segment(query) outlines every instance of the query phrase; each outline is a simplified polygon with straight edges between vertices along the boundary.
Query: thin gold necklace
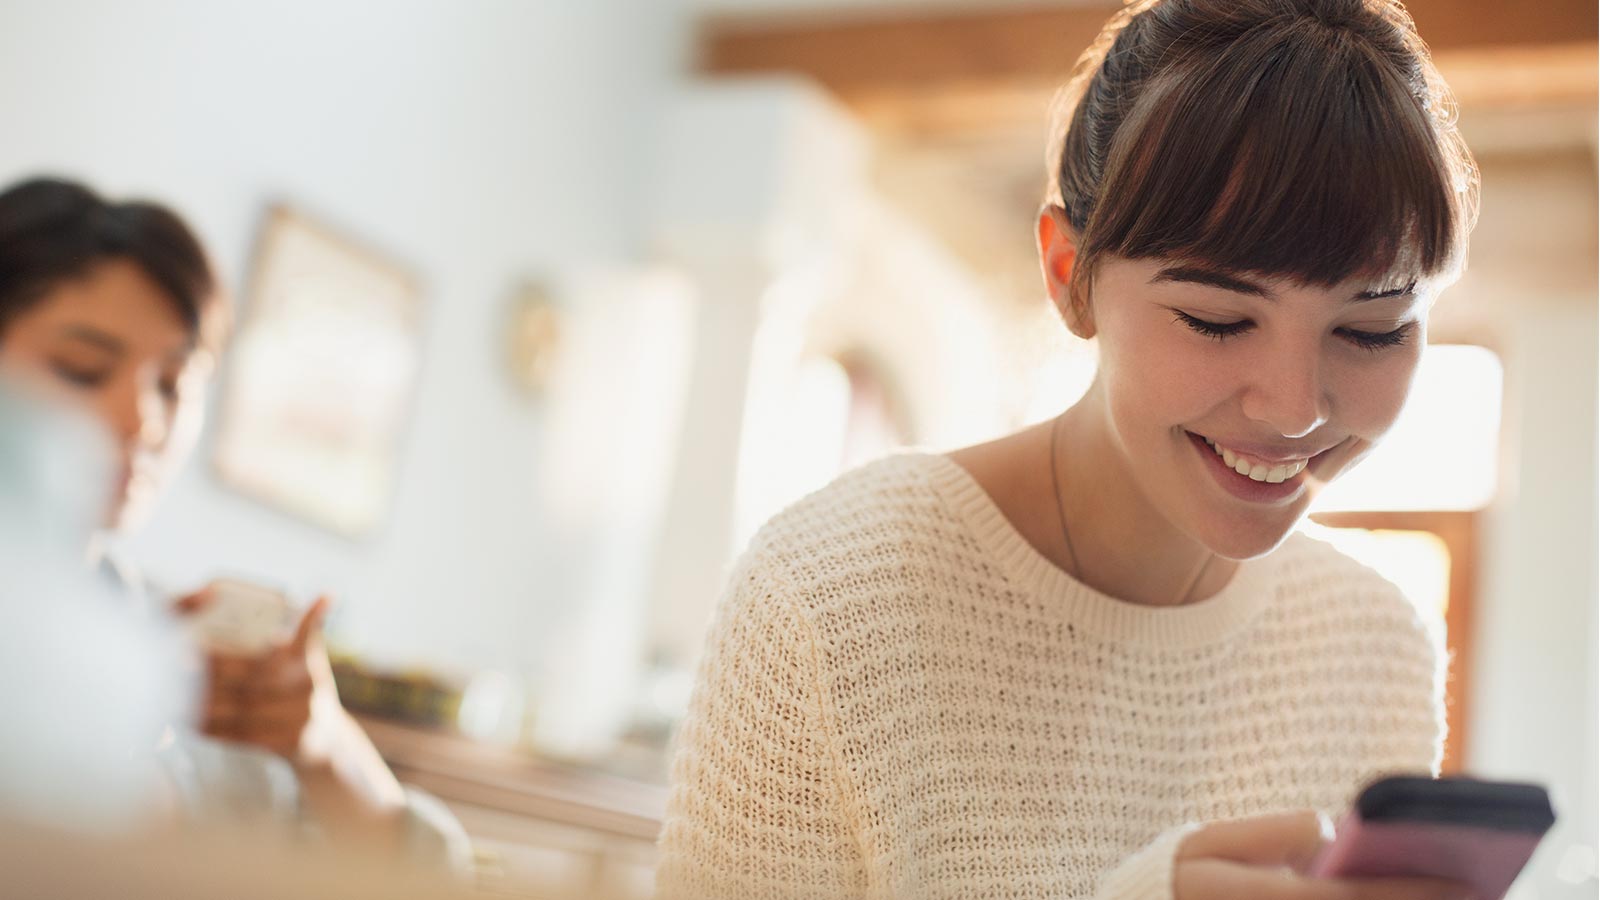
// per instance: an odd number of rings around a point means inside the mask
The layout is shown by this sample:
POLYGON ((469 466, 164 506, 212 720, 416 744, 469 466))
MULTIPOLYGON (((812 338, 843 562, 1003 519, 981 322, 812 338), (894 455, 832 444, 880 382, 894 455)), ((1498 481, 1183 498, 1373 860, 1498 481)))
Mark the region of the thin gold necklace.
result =
MULTIPOLYGON (((1061 531, 1073 568, 1072 575, 1078 580, 1087 584, 1083 568, 1077 557, 1067 524, 1058 472, 1057 439, 1064 417, 1064 413, 1052 423, 1050 442, 1050 468, 1056 508, 1061 531)), ((1196 587, 1208 568, 1215 554, 1208 552, 1199 569, 1191 579, 1180 600, 1179 605, 1187 604, 1196 587)))

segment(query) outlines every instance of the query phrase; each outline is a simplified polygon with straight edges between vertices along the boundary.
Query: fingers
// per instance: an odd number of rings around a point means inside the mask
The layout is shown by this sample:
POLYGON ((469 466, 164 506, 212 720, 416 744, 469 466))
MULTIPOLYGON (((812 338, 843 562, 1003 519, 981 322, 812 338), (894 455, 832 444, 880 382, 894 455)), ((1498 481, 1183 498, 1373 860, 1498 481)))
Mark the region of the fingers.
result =
MULTIPOLYGON (((322 652, 320 638, 330 602, 324 597, 319 597, 299 618, 289 639, 266 653, 255 655, 221 652, 206 653, 206 695, 200 718, 200 730, 213 737, 246 743, 292 758, 298 752, 301 739, 314 718, 314 701, 319 688, 314 658, 322 652)), ((179 600, 179 609, 196 610, 211 600, 204 592, 179 600)))
POLYGON ((1320 879, 1301 876, 1282 868, 1273 869, 1219 859, 1192 859, 1180 864, 1174 872, 1174 896, 1186 900, 1234 900, 1245 897, 1261 900, 1467 900, 1473 896, 1469 888, 1459 882, 1424 877, 1340 879, 1320 879))
POLYGON ((320 596, 305 612, 298 623, 287 648, 291 654, 303 656, 310 642, 320 638, 322 626, 327 614, 331 601, 327 596, 320 596))
POLYGON ((266 697, 245 698, 238 695, 214 694, 208 699, 201 718, 201 731, 213 737, 256 745, 287 756, 294 754, 312 718, 312 690, 309 685, 300 690, 266 697))
POLYGON ((1296 872, 1305 872, 1321 847, 1332 837, 1332 828, 1325 816, 1313 811, 1298 812, 1211 823, 1190 835, 1179 848, 1176 859, 1217 859, 1261 867, 1286 867, 1296 872))
POLYGON ((208 683, 214 686, 223 685, 243 684, 249 682, 254 676, 261 659, 257 657, 218 652, 208 652, 205 656, 206 672, 208 683))
POLYGON ((284 720, 268 722, 248 718, 223 720, 209 719, 204 722, 201 729, 202 733, 214 738, 256 746, 287 757, 293 757, 299 749, 308 719, 303 711, 297 716, 284 720))
POLYGON ((1259 900, 1310 900, 1294 892, 1304 887, 1297 875, 1280 868, 1265 868, 1223 859, 1193 858, 1178 863, 1174 870, 1174 897, 1180 900, 1230 900, 1247 897, 1259 900))
POLYGON ((1303 895, 1304 900, 1470 900, 1476 895, 1463 883, 1439 878, 1407 877, 1403 878, 1342 879, 1306 879, 1304 883, 1307 893, 1303 895))
POLYGON ((292 730, 298 733, 311 718, 311 695, 309 690, 303 693, 279 697, 269 702, 253 704, 247 709, 247 727, 259 731, 292 730))
POLYGON ((1185 865, 1175 876, 1175 896, 1188 900, 1231 900, 1242 897, 1270 900, 1469 900, 1473 895, 1468 887, 1458 882, 1424 877, 1354 879, 1323 879, 1309 878, 1280 870, 1276 871, 1218 860, 1200 860, 1185 865))
POLYGON ((262 657, 243 657, 214 654, 207 659, 210 678, 200 724, 202 732, 216 738, 250 744, 292 758, 298 750, 301 737, 311 720, 315 683, 303 656, 297 658, 281 651, 262 657))
POLYGON ((238 696, 243 699, 261 698, 307 690, 314 684, 311 674, 303 659, 274 654, 263 657, 242 657, 211 653, 207 658, 208 693, 238 696))
POLYGON ((313 658, 323 653, 320 642, 322 627, 331 602, 324 596, 311 605, 299 619, 290 638, 264 654, 246 656, 215 651, 206 655, 207 689, 200 729, 210 736, 254 745, 293 758, 313 718, 313 702, 319 688, 313 658))
POLYGON ((296 682, 273 686, 269 691, 253 684, 244 690, 214 689, 208 692, 203 709, 203 719, 210 721, 225 721, 241 719, 285 720, 297 715, 303 718, 309 714, 315 690, 314 684, 306 677, 296 682))
POLYGON ((238 729, 247 714, 247 704, 232 695, 213 694, 208 696, 200 714, 201 730, 206 733, 215 735, 238 729))

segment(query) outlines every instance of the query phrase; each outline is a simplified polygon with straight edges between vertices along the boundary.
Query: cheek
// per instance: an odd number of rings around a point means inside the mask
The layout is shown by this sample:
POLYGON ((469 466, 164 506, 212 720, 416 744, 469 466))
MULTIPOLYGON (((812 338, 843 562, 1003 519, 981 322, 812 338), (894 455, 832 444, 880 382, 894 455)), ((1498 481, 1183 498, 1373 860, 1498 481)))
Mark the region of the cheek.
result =
POLYGON ((1335 390, 1335 418, 1342 429, 1373 443, 1386 434, 1398 418, 1409 395, 1420 361, 1420 349, 1407 349, 1375 359, 1355 359, 1339 367, 1335 390))
POLYGON ((57 378, 53 376, 42 352, 27 342, 12 337, 0 344, 0 377, 38 389, 58 391, 57 378))
POLYGON ((1167 428, 1200 420, 1236 393, 1237 376, 1223 346, 1188 338, 1170 328, 1150 327, 1108 349, 1102 346, 1101 365, 1107 397, 1115 419, 1128 426, 1141 421, 1151 428, 1167 428))
POLYGON ((109 429, 115 429, 114 404, 109 389, 103 385, 93 386, 75 382, 61 375, 51 364, 43 352, 25 342, 9 341, 0 346, 0 378, 29 394, 50 403, 89 414, 101 425, 109 429))

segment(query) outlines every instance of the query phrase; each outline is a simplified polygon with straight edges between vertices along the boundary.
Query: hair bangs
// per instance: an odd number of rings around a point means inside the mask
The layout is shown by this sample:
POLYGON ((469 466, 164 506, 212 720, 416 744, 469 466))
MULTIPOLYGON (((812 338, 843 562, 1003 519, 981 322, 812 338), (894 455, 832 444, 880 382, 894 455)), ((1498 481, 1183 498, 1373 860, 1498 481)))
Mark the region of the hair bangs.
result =
POLYGON ((1449 147, 1425 103, 1420 72, 1410 82, 1368 47, 1321 23, 1302 21, 1255 30, 1232 41, 1222 53, 1175 61, 1154 79, 1119 129, 1107 160, 1103 188, 1081 236, 1089 261, 1106 252, 1127 258, 1167 257, 1188 259, 1228 271, 1251 272, 1325 287, 1358 275, 1395 286, 1460 270, 1472 209, 1449 147))

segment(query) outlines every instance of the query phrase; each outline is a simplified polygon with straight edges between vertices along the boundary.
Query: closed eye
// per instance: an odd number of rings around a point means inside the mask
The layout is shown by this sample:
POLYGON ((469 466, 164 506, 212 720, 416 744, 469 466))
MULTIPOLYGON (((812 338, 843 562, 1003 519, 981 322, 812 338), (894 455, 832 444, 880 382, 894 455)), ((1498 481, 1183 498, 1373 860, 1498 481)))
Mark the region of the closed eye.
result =
POLYGON ((1338 329, 1340 333, 1357 346, 1374 351, 1405 344, 1411 337, 1417 326, 1413 321, 1391 331, 1380 333, 1346 329, 1338 329))
POLYGON ((109 376, 107 372, 99 369, 83 368, 56 361, 50 368, 59 379, 73 386, 81 388, 96 388, 103 384, 109 376))
POLYGON ((1220 342, 1228 337, 1248 331, 1254 325, 1248 320, 1241 320, 1236 322, 1220 323, 1198 318, 1178 310, 1174 310, 1176 320, 1182 323, 1198 333, 1216 340, 1220 342))
MULTIPOLYGON (((1388 332, 1371 332, 1352 329, 1337 329, 1336 333, 1354 345, 1367 350, 1376 351, 1405 344, 1410 340, 1416 329, 1416 323, 1412 322, 1388 332)), ((1255 326, 1249 319, 1232 322, 1216 322, 1196 317, 1174 309, 1175 319, 1197 333, 1220 342, 1228 338, 1248 332, 1255 326)))

